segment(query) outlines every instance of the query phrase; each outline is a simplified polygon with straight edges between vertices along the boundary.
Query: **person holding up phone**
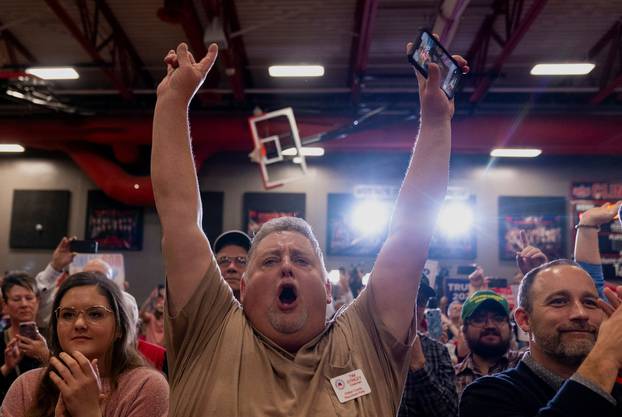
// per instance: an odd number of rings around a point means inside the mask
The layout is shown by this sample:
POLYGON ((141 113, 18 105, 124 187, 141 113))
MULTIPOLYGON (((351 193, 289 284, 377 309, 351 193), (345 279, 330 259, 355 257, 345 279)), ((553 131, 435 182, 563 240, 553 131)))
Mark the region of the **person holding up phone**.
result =
MULTIPOLYGON (((441 72, 435 63, 428 64, 428 79, 418 74, 421 120, 418 138, 396 202, 389 233, 378 256, 367 285, 354 301, 329 322, 325 320, 327 304, 331 302, 330 283, 319 244, 308 223, 295 217, 278 218, 265 223, 253 239, 246 271, 241 281, 239 303, 233 296, 218 267, 215 256, 201 227, 202 209, 188 121, 189 104, 215 62, 218 50, 217 45, 211 43, 206 57, 194 57, 184 42, 166 55, 167 74, 157 87, 157 101, 154 113, 151 171, 156 205, 163 232, 162 246, 166 267, 167 291, 165 321, 171 385, 171 414, 176 417, 223 416, 321 416, 356 415, 360 417, 397 415, 414 337, 415 301, 437 214, 446 192, 451 141, 451 121, 455 105, 441 89, 441 72)), ((464 59, 455 57, 464 71, 468 68, 464 59)))
MULTIPOLYGON (((53 252, 51 260, 44 270, 38 273, 35 278, 40 297, 39 298, 39 311, 36 320, 39 327, 44 330, 47 329, 51 314, 51 305, 57 288, 67 276, 69 267, 78 253, 91 253, 97 250, 97 242, 86 240, 79 240, 74 236, 72 237, 63 237, 53 252)), ((93 271, 100 272, 105 275, 108 279, 113 279, 114 272, 111 266, 102 259, 97 258, 93 258, 85 264, 83 271, 93 271)))
POLYGON ((49 353, 46 341, 39 331, 34 322, 38 309, 39 301, 34 278, 23 272, 11 272, 4 277, 1 288, 6 312, 9 316, 10 326, 2 332, 0 340, 0 348, 4 352, 0 357, 0 399, 4 397, 10 386, 20 374, 39 367, 46 363, 49 357, 49 353))
POLYGON ((40 301, 38 313, 36 320, 37 324, 42 328, 47 328, 50 319, 52 302, 58 282, 67 276, 67 270, 77 253, 71 251, 70 242, 76 239, 75 237, 63 237, 53 252, 50 261, 44 270, 38 273, 35 278, 38 291, 40 295, 40 301))

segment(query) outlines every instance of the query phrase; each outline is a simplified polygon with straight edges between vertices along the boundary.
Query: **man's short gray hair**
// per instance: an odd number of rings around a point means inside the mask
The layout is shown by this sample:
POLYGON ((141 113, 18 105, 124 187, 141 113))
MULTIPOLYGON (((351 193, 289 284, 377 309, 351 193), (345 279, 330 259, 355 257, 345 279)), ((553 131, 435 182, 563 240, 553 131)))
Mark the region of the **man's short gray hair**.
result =
POLYGON ((530 314, 532 311, 532 302, 531 289, 539 273, 545 270, 556 266, 565 265, 573 266, 583 269, 579 264, 572 260, 566 259, 557 259, 541 265, 531 270, 524 276, 519 285, 517 300, 518 302, 518 307, 522 308, 530 314))
POLYGON ((325 275, 327 274, 322 251, 310 225, 303 219, 295 217, 280 217, 278 218, 272 219, 262 225, 260 229, 253 238, 251 247, 248 253, 249 260, 249 264, 253 257, 257 247, 262 240, 271 234, 277 232, 289 231, 298 233, 306 237, 311 244, 315 253, 319 259, 325 275))

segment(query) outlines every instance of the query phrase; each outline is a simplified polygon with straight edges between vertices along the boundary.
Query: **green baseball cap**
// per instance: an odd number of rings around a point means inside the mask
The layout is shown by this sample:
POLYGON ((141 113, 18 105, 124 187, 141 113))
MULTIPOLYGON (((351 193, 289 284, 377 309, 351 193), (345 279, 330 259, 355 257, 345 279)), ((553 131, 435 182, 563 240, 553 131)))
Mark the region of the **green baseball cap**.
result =
POLYGON ((508 316, 510 313, 509 305, 506 299, 502 296, 490 290, 481 290, 475 292, 468 297, 463 304, 461 316, 463 321, 469 318, 476 310, 479 307, 484 303, 494 303, 501 307, 508 316))

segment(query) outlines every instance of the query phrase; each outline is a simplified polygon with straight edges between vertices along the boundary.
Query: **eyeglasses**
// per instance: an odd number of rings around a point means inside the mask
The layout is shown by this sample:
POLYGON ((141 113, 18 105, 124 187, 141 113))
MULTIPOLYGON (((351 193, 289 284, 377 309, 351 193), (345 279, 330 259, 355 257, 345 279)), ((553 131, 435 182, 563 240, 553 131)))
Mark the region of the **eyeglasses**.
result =
POLYGON ((245 256, 240 256, 232 257, 226 256, 222 256, 218 258, 217 259, 217 264, 221 267, 227 266, 232 262, 234 262, 237 266, 241 267, 245 267, 247 264, 247 257, 245 256))
POLYGON ((471 325, 475 327, 482 327, 490 321, 493 325, 498 326, 508 322, 507 316, 496 314, 493 315, 480 315, 474 316, 466 320, 471 325))
POLYGON ((99 306, 94 306, 84 309, 76 309, 72 307, 60 307, 55 310, 57 320, 61 323, 72 324, 76 321, 80 314, 83 314, 85 320, 91 324, 97 324, 106 318, 110 314, 114 312, 108 307, 97 305, 99 306))

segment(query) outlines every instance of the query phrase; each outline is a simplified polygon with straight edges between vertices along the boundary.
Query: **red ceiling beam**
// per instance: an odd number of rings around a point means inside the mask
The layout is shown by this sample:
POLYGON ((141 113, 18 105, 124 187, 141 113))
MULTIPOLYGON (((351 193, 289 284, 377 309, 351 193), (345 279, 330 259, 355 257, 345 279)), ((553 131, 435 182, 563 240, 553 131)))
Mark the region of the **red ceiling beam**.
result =
MULTIPOLYGON (((20 143, 29 148, 64 151, 103 190, 111 197, 128 204, 141 205, 154 204, 149 176, 130 176, 117 163, 102 157, 90 143, 118 146, 150 144, 152 119, 145 116, 130 118, 93 117, 85 119, 67 119, 60 117, 40 119, 30 117, 28 123, 12 118, 0 119, 0 143, 20 143)), ((453 152, 465 154, 486 154, 495 147, 519 146, 542 148, 545 155, 622 155, 622 120, 616 116, 587 116, 579 117, 529 116, 517 122, 516 116, 480 116, 476 117, 457 117, 454 122, 453 152)), ((253 147, 246 117, 208 117, 200 116, 191 119, 193 130, 193 146, 197 167, 209 156, 223 151, 248 153, 253 147)), ((388 151, 411 152, 413 136, 418 127, 416 120, 357 131, 343 139, 322 143, 325 148, 334 151, 388 151)), ((351 119, 318 116, 301 118, 298 122, 302 138, 344 126, 351 119)))
POLYGON ((104 0, 94 0, 94 7, 89 8, 87 0, 76 0, 75 3, 80 15, 80 23, 75 22, 69 13, 58 0, 44 0, 95 63, 97 64, 124 99, 133 99, 131 88, 139 76, 147 87, 153 87, 154 81, 145 69, 141 59, 112 12, 107 5, 104 0), (100 13, 106 22, 111 33, 102 33, 100 13), (101 52, 106 49, 110 54, 107 61, 101 52))
POLYGON ((234 98, 238 101, 244 101, 245 69, 248 63, 245 47, 241 36, 232 37, 231 34, 241 30, 235 2, 232 0, 223 0, 222 3, 223 24, 229 48, 225 51, 225 56, 226 74, 228 75, 234 94, 234 98))
MULTIPOLYGON (((38 62, 31 52, 23 45, 9 29, 2 29, 0 32, 0 40, 4 41, 12 66, 18 66, 19 64, 17 57, 16 52, 18 52, 27 60, 29 64, 37 64, 38 62)), ((0 27, 2 27, 4 23, 0 22, 0 27)))
MULTIPOLYGON (((542 148, 545 154, 622 155, 622 119, 618 116, 529 116, 519 121, 515 116, 484 116, 456 117, 453 123, 453 151, 487 153, 494 147, 504 144, 508 146, 531 146, 542 148)), ((152 118, 148 116, 132 117, 105 117, 73 118, 56 116, 52 117, 28 118, 28 123, 16 118, 0 118, 0 143, 20 143, 26 146, 40 147, 52 143, 62 143, 73 146, 85 142, 101 145, 147 145, 151 144, 152 118)), ((198 146, 209 146, 209 152, 216 153, 221 151, 246 152, 252 150, 253 144, 246 117, 240 116, 217 116, 196 115, 190 118, 194 144, 198 146)), ((381 126, 358 131, 343 139, 321 143, 326 147, 352 150, 397 149, 406 151, 412 147, 413 133, 417 131, 417 123, 413 121, 381 126)), ((308 137, 341 127, 352 122, 349 117, 305 116, 297 119, 301 137, 308 137)))
POLYGON ((350 60, 350 73, 349 80, 351 91, 351 99, 353 104, 358 105, 360 101, 361 93, 361 82, 367 69, 370 48, 371 44, 374 21, 377 14, 378 4, 378 0, 358 0, 356 8, 355 36, 352 41, 350 60))
MULTIPOLYGON (((502 50, 490 69, 483 71, 487 74, 476 82, 475 89, 469 99, 470 103, 477 103, 484 97, 494 80, 500 73, 503 66, 511 54, 540 14, 548 0, 534 0, 527 12, 521 17, 524 0, 497 0, 493 5, 494 10, 492 15, 487 16, 472 45, 467 56, 477 55, 481 47, 485 48, 485 54, 480 54, 480 63, 483 55, 484 65, 488 50, 488 44, 491 37, 497 41, 502 39, 494 30, 493 26, 497 17, 504 15, 505 19, 506 36, 502 46, 502 50)), ((475 74, 482 73, 475 68, 475 74)))
POLYGON ((470 1, 471 0, 443 0, 439 8, 439 13, 433 26, 433 32, 439 35, 440 42, 449 50, 454 37, 459 25, 460 20, 470 1))
POLYGON ((622 84, 622 20, 618 20, 608 31, 590 50, 587 57, 592 60, 606 47, 609 46, 607 57, 607 61, 603 67, 600 84, 601 90, 590 99, 590 104, 595 105, 599 104, 606 98, 618 87, 622 84), (612 79, 611 74, 617 62, 618 67, 617 74, 612 79))

